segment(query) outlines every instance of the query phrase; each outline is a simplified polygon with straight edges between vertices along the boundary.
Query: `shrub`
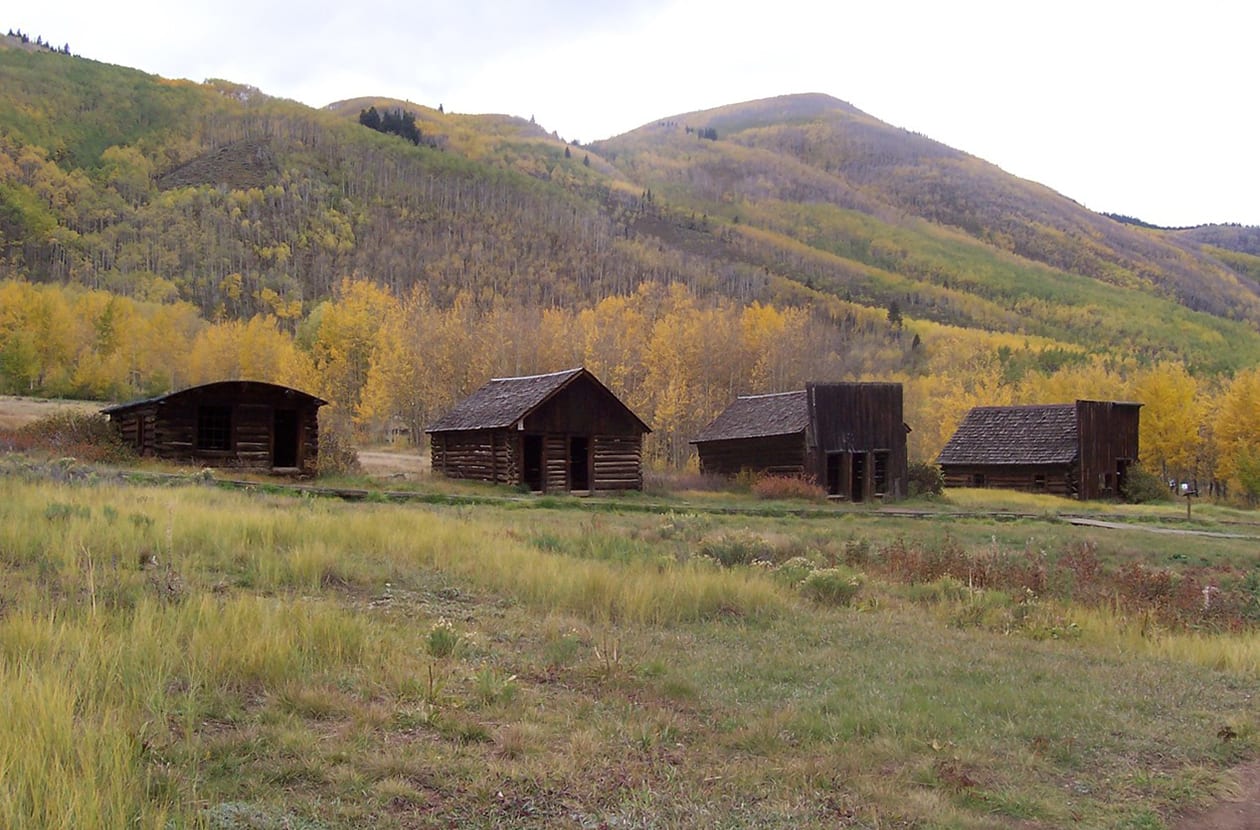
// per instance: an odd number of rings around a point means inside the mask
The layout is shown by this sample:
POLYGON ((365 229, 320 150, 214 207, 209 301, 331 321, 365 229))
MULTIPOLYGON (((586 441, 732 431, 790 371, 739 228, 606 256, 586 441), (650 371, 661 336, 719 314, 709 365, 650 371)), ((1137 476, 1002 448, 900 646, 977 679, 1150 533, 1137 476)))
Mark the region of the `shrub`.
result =
POLYGON ((350 431, 330 425, 321 429, 319 435, 319 446, 317 471, 319 476, 351 475, 358 473, 361 469, 350 431))
POLYGON ((1125 502, 1132 504, 1141 504, 1168 501, 1172 498, 1171 492, 1161 477, 1139 465, 1131 467, 1127 472, 1121 494, 1125 502))
POLYGON ((943 493, 944 485, 944 476, 940 467, 934 464, 923 462, 915 462, 908 465, 908 484, 910 497, 923 496, 938 496, 943 493))
POLYGON ((64 410, 49 414, 19 428, 16 433, 22 440, 15 442, 15 446, 37 447, 89 461, 126 461, 134 458, 134 452, 124 444, 118 431, 105 415, 72 410, 64 410))
POLYGON ((814 564, 806 557, 797 556, 789 559, 775 568, 773 575, 776 581, 788 587, 794 587, 803 583, 815 569, 814 564))
POLYGON ((826 500, 826 492, 811 479, 791 476, 763 476, 756 479, 752 486, 752 492, 760 499, 802 499, 812 501, 822 502, 826 500))
POLYGON ((706 540, 700 546, 701 555, 711 558, 725 567, 732 567, 738 565, 748 565, 756 561, 772 562, 776 556, 773 546, 756 534, 746 531, 734 533, 726 533, 720 536, 706 540))
POLYGON ((446 619, 442 618, 431 627, 426 639, 426 649, 431 658, 442 659, 453 657, 462 644, 462 637, 446 619))
POLYGON ((823 604, 846 606, 850 605, 861 589, 863 576, 859 572, 843 567, 836 567, 812 571, 800 585, 801 593, 808 598, 823 604))

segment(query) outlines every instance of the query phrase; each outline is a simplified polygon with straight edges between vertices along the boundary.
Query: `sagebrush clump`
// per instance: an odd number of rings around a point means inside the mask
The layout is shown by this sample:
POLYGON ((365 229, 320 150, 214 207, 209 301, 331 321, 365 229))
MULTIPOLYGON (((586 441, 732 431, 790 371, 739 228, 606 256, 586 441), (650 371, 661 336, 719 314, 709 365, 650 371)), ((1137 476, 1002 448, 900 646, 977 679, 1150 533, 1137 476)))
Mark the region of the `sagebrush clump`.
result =
POLYGON ((63 456, 71 456, 86 461, 109 462, 121 462, 134 459, 135 452, 124 443, 118 431, 104 414, 65 410, 44 416, 13 431, 10 442, 14 449, 33 449, 51 451, 63 456))

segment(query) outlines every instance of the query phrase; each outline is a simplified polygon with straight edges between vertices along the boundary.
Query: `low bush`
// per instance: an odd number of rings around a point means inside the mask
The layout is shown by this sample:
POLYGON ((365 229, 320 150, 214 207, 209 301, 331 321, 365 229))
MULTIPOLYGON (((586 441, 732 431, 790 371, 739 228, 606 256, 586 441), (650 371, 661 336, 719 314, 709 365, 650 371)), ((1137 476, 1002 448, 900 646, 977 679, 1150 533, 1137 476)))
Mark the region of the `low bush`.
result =
POLYGON ((849 606, 861 590, 863 577, 861 573, 845 567, 835 567, 811 571, 800 584, 800 592, 806 597, 821 604, 849 606))
POLYGON ((910 497, 925 496, 938 496, 943 493, 945 480, 941 468, 934 464, 923 462, 915 462, 908 465, 908 488, 910 497))
POLYGON ((356 449, 349 431, 332 427, 322 427, 319 435, 318 476, 354 475, 361 471, 361 467, 356 449))
POLYGON ((1135 466, 1128 469, 1121 492, 1121 497, 1129 504, 1139 504, 1165 502, 1171 500, 1172 494, 1169 488, 1160 476, 1140 466, 1135 466))
POLYGON ((777 566, 773 572, 774 580, 790 588, 794 588, 800 585, 816 570, 814 565, 807 557, 795 556, 777 566))
POLYGON ((702 541, 699 549, 701 555, 713 559, 725 567, 733 567, 739 565, 749 565, 756 561, 771 562, 775 560, 775 549, 764 538, 747 531, 727 533, 702 541))
POLYGON ((799 499, 811 501, 822 502, 826 500, 826 491, 811 479, 791 476, 763 476, 756 479, 752 486, 753 494, 762 499, 799 499))
POLYGON ((124 444, 118 431, 104 414, 65 410, 47 415, 15 430, 12 445, 14 449, 42 449, 65 456, 71 456, 87 461, 119 462, 134 459, 134 452, 124 444))

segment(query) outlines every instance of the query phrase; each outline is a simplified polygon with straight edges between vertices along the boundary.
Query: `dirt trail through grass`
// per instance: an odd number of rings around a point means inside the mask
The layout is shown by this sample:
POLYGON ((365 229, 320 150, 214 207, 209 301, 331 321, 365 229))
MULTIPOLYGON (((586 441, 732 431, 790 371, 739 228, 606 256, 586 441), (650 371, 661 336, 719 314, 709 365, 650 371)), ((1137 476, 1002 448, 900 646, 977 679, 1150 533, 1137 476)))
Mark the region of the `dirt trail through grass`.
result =
POLYGON ((1236 772, 1238 783, 1238 795, 1207 809, 1183 816, 1172 825, 1173 830, 1255 830, 1260 827, 1260 762, 1252 762, 1238 768, 1236 772))

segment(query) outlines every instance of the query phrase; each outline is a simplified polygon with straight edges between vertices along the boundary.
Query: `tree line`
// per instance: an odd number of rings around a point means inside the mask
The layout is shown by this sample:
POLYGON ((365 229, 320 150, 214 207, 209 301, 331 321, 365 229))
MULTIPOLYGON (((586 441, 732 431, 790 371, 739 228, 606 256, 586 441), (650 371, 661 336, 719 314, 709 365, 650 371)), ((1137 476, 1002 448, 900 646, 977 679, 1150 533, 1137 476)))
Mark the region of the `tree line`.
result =
POLYGON ((378 283, 356 278, 340 281, 331 297, 295 320, 263 312, 247 319, 206 320, 191 303, 143 301, 101 290, 38 284, 13 279, 0 281, 0 393, 119 401, 226 378, 246 378, 293 385, 331 401, 323 414, 331 428, 356 432, 362 441, 378 440, 391 425, 405 424, 413 435, 491 377, 530 374, 585 365, 654 428, 646 447, 649 462, 673 467, 694 463, 689 440, 735 396, 798 389, 810 381, 879 380, 903 383, 911 458, 931 462, 971 406, 1066 402, 1081 398, 1141 401, 1142 463, 1165 479, 1210 481, 1217 492, 1251 500, 1260 496, 1260 368, 1211 379, 1195 378, 1181 362, 1141 363, 1133 358, 1101 357, 1023 338, 910 322, 894 327, 877 311, 845 328, 815 309, 733 301, 698 295, 685 285, 649 283, 578 310, 505 302, 481 306, 466 294, 440 306, 422 289, 400 296, 378 283))

